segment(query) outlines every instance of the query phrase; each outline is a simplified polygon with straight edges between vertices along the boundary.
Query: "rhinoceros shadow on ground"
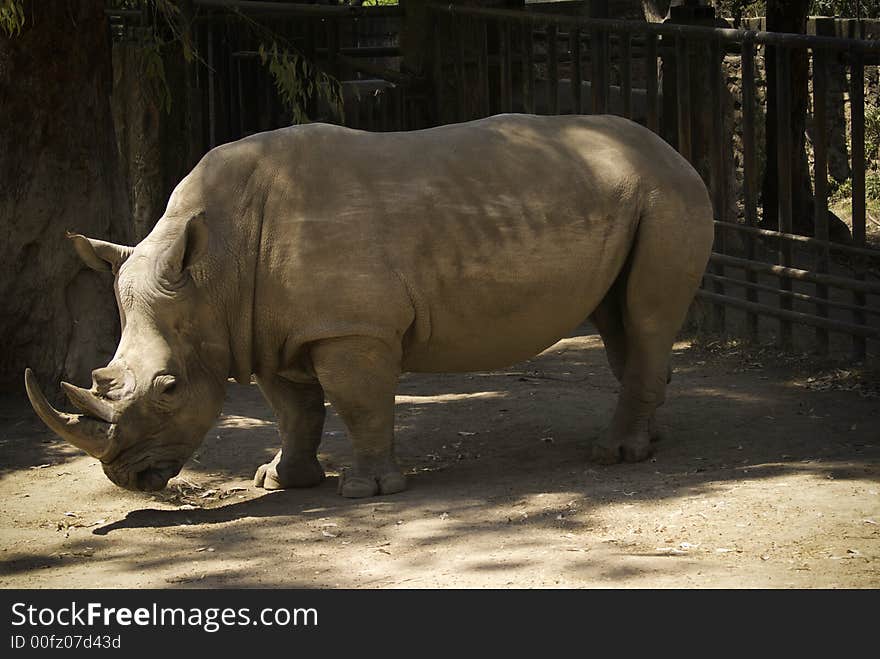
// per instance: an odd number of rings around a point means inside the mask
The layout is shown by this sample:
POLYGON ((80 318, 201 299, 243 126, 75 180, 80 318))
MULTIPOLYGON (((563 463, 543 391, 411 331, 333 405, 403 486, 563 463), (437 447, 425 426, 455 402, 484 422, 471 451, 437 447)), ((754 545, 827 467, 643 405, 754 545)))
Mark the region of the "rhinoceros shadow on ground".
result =
MULTIPOLYGON (((317 488, 272 492, 249 488, 222 500, 195 497, 193 509, 156 504, 148 495, 122 491, 104 480, 97 465, 82 457, 32 472, 29 467, 50 459, 54 444, 37 444, 27 461, 16 454, 25 439, 6 444, 7 471, 0 482, 7 496, 9 534, 0 572, 4 584, 71 587, 214 587, 317 586, 382 587, 392 585, 553 584, 557 574, 569 584, 646 584, 645 577, 685 586, 685 576, 698 574, 714 554, 714 544, 694 550, 691 555, 657 555, 669 536, 653 529, 674 519, 693 528, 676 542, 725 537, 717 546, 730 548, 735 540, 753 552, 759 570, 763 546, 748 546, 755 530, 735 528, 740 524, 758 523, 759 542, 780 541, 772 506, 795 495, 804 534, 824 533, 815 544, 817 552, 843 535, 804 500, 804 490, 836 492, 853 505, 848 533, 871 534, 872 526, 853 527, 863 518, 877 522, 866 482, 880 478, 880 447, 876 440, 877 402, 845 391, 812 392, 785 384, 791 374, 783 369, 742 370, 679 344, 673 359, 675 374, 660 420, 664 434, 652 462, 602 467, 587 462, 590 444, 606 420, 617 390, 598 338, 586 327, 535 359, 500 372, 402 378, 397 405, 398 452, 409 479, 409 490, 363 501, 338 497, 335 472, 350 459, 350 448, 339 420, 330 413, 321 454, 329 478, 317 488), (108 520, 92 527, 57 531, 55 521, 89 524, 100 518, 108 520), (33 484, 63 503, 37 503, 33 484), (854 483, 843 493, 832 484, 854 483), (640 523, 646 536, 632 534, 640 523), (78 518, 60 516, 71 509, 78 518)), ((223 415, 181 477, 216 491, 248 486, 253 470, 278 447, 274 419, 255 387, 231 387, 223 415)))
MULTIPOLYGON (((307 518, 312 511, 340 516, 360 514, 366 508, 388 504, 400 508, 434 507, 448 511, 477 506, 491 512, 493 506, 532 495, 568 492, 581 497, 587 506, 666 499, 713 488, 743 477, 763 478, 791 472, 814 473, 830 478, 860 477, 880 456, 880 449, 858 431, 835 436, 834 428, 860 424, 855 418, 834 418, 840 391, 816 398, 807 410, 795 389, 748 372, 726 374, 722 379, 686 348, 677 349, 673 358, 675 374, 660 422, 662 435, 651 463, 606 467, 593 465, 588 461, 591 441, 599 434, 614 403, 618 385, 606 367, 600 339, 585 324, 575 334, 534 359, 504 371, 440 376, 406 375, 398 391, 396 428, 399 457, 410 483, 407 491, 370 502, 346 500, 336 495, 337 473, 352 457, 343 427, 335 414, 329 414, 320 456, 329 478, 317 488, 271 492, 213 507, 182 510, 133 509, 125 518, 92 530, 98 536, 129 528, 158 528, 221 524, 247 518, 307 518), (823 403, 827 413, 816 412, 823 403)), ((233 391, 218 425, 210 432, 194 474, 224 471, 230 476, 244 477, 276 449, 277 437, 273 417, 254 386, 233 391)), ((869 415, 869 401, 855 408, 869 415)), ((466 529, 470 534, 479 531, 479 523, 466 529)), ((490 531, 496 521, 488 521, 482 531, 490 531)))

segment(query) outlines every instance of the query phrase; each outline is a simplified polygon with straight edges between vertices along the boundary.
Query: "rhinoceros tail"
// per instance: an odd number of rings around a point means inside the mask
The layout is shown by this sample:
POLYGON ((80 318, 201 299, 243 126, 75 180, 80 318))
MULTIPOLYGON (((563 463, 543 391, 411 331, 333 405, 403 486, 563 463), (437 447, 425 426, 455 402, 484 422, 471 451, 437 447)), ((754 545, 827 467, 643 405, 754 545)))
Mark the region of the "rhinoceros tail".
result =
POLYGON ((405 341, 426 344, 430 339, 432 331, 430 308, 418 291, 411 285, 403 273, 395 269, 394 272, 404 289, 411 302, 414 315, 413 319, 405 335, 405 341))

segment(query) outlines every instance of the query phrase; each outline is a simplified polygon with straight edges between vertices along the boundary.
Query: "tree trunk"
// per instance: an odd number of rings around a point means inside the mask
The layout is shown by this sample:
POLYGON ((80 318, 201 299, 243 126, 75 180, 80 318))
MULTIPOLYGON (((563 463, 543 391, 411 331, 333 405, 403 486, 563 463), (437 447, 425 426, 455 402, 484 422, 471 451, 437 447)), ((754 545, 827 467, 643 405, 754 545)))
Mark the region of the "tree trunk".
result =
POLYGON ((156 81, 151 79, 147 69, 147 52, 141 43, 124 41, 112 44, 113 88, 111 106, 119 156, 120 178, 124 183, 129 205, 128 215, 134 242, 139 242, 149 233, 164 211, 172 190, 203 156, 199 118, 194 113, 193 93, 188 84, 190 77, 189 65, 185 60, 179 44, 166 45, 163 49, 165 79, 171 100, 170 111, 166 111, 156 89, 156 81))
MULTIPOLYGON (((809 70, 807 52, 803 49, 791 49, 791 85, 789 94, 791 113, 786 121, 791 137, 792 205, 793 229, 796 233, 812 234, 813 220, 813 202, 810 170, 806 152, 805 136, 808 101, 808 88, 809 70)), ((776 55, 776 48, 767 47, 765 61, 767 80, 766 147, 767 163, 763 185, 763 227, 777 230, 779 217, 778 208, 779 199, 778 178, 778 124, 777 113, 778 101, 776 55)), ((767 0, 767 31, 797 33, 805 33, 810 0, 767 0)))
POLYGON ((91 271, 80 262, 65 237, 65 229, 116 242, 129 242, 130 234, 120 177, 109 101, 112 83, 110 38, 103 0, 74 2, 25 2, 26 24, 19 35, 0 35, 0 101, 5 129, 0 132, 0 226, 3 232, 0 289, 4 302, 0 322, 0 388, 20 391, 24 367, 29 366, 56 393, 58 377, 87 384, 90 370, 106 362, 114 350, 118 332, 118 319, 110 278, 91 271))

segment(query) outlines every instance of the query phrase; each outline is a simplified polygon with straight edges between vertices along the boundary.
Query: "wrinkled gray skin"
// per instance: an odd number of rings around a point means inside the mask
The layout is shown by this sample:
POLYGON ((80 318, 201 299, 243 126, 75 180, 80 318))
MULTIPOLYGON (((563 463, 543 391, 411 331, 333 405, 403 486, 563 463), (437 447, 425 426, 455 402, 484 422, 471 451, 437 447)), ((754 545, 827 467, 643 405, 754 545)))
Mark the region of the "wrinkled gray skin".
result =
POLYGON ((503 115, 473 122, 408 133, 367 133, 319 123, 263 133, 212 150, 177 187, 153 232, 133 249, 73 235, 71 239, 88 266, 113 271, 122 324, 122 339, 110 364, 95 371, 90 391, 62 384, 70 399, 84 414, 62 414, 49 406, 29 371, 25 378, 32 405, 51 429, 99 459, 111 481, 129 489, 157 490, 179 471, 220 413, 228 375, 246 384, 253 373, 278 418, 282 448, 255 476, 255 484, 268 489, 313 486, 325 477, 316 456, 328 399, 346 423, 356 458, 339 485, 343 496, 360 497, 397 492, 406 486, 393 452, 394 392, 401 371, 444 372, 494 369, 527 359, 569 333, 589 315, 599 329, 621 390, 612 421, 592 448, 597 462, 639 461, 650 455, 653 414, 664 399, 670 350, 704 270, 713 240, 712 212, 705 186, 690 165, 661 139, 638 125, 617 117, 503 115))

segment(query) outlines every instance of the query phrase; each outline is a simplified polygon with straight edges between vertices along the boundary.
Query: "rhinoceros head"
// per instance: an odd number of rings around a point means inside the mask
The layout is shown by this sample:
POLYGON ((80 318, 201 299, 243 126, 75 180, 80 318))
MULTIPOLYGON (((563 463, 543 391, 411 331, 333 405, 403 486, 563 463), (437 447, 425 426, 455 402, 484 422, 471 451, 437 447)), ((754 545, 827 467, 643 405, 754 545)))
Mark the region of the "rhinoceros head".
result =
POLYGON ((195 450, 220 411, 228 370, 228 342, 209 288, 198 273, 200 260, 204 260, 208 236, 201 215, 183 222, 168 222, 134 249, 72 234, 68 234, 81 258, 93 269, 112 270, 122 330, 120 343, 109 365, 93 371, 90 390, 62 382, 62 389, 80 414, 67 414, 52 408, 42 393, 30 368, 25 375, 27 393, 35 410, 50 429, 69 442, 99 459, 108 478, 126 489, 146 491, 161 490, 195 450))

